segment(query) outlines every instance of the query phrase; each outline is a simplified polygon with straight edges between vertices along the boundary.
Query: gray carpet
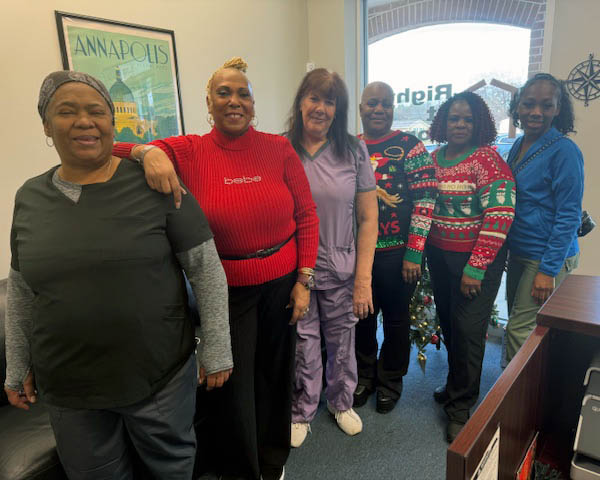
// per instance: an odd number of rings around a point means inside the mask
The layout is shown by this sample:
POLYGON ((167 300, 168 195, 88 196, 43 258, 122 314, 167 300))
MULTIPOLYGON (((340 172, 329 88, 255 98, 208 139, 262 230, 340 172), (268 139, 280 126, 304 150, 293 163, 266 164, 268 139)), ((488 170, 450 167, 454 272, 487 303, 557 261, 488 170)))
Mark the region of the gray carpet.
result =
MULTIPOLYGON (((395 409, 385 416, 375 412, 375 399, 373 394, 366 406, 356 409, 363 421, 363 432, 354 437, 347 437, 338 427, 322 401, 316 418, 311 426, 312 432, 301 447, 293 450, 286 466, 286 480, 340 479, 383 480, 432 480, 445 478, 446 452, 448 445, 445 439, 445 425, 446 417, 441 406, 434 402, 432 395, 434 388, 444 383, 447 372, 446 352, 443 347, 439 352, 432 345, 427 352, 426 370, 424 374, 416 359, 416 351, 412 354, 410 370, 405 377, 403 394, 395 409)), ((500 362, 501 346, 499 337, 490 337, 486 350, 480 397, 482 399, 501 373, 500 362)))
MULTIPOLYGON (((416 359, 416 350, 412 352, 409 371, 404 380, 404 392, 394 411, 383 416, 375 411, 375 395, 371 397, 366 405, 356 410, 363 420, 363 432, 354 437, 348 437, 337 426, 333 418, 327 411, 323 398, 317 415, 311 426, 312 432, 300 448, 292 450, 286 468, 285 480, 344 480, 349 479, 372 480, 433 480, 445 478, 446 451, 448 446, 445 440, 445 415, 440 405, 436 404, 432 397, 434 388, 444 383, 447 372, 446 352, 444 348, 438 351, 431 345, 427 351, 426 371, 423 373, 416 359)), ((480 398, 480 402, 501 373, 500 363, 501 349, 500 336, 490 334, 485 355, 480 398)), ((207 475, 200 478, 207 480, 216 478, 207 475)))

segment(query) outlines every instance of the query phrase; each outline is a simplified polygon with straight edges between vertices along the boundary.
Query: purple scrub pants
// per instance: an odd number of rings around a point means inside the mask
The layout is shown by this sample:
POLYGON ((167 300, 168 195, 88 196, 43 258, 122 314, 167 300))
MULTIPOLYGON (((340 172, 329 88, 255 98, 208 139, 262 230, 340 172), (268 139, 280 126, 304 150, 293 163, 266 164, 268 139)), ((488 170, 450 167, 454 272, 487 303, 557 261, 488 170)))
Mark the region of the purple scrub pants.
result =
POLYGON ((295 363, 295 378, 292 407, 292 423, 311 423, 317 411, 322 387, 321 331, 324 338, 327 351, 326 380, 326 399, 336 409, 342 411, 350 409, 353 403, 353 394, 357 384, 357 369, 355 353, 355 325, 358 320, 352 312, 353 286, 354 279, 352 278, 342 286, 325 290, 312 290, 309 311, 297 324, 296 358, 295 363))

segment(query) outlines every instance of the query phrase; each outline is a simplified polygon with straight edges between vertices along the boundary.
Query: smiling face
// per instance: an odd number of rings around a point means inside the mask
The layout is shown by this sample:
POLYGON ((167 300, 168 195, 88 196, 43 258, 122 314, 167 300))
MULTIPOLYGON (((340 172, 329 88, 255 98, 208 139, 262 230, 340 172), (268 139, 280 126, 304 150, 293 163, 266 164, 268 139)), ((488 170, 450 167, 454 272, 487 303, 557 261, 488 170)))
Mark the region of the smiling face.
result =
POLYGON ((210 94, 207 98, 208 109, 214 120, 215 128, 228 135, 233 136, 239 136, 246 132, 254 115, 254 101, 251 88, 245 75, 237 69, 227 68, 216 73, 212 82, 210 94))
POLYGON ((365 136, 368 139, 375 139, 380 138, 388 134, 391 130, 393 120, 394 106, 394 94, 391 88, 387 84, 379 83, 374 83, 367 86, 364 90, 359 108, 365 136))
POLYGON ((331 98, 327 98, 318 93, 313 91, 306 94, 300 103, 300 109, 302 116, 304 134, 310 135, 311 137, 323 139, 326 138, 330 127, 334 119, 336 111, 336 100, 331 98))
POLYGON ((472 112, 468 103, 463 100, 456 100, 450 107, 448 113, 446 129, 446 136, 449 146, 455 149, 467 148, 471 146, 474 132, 474 122, 472 112))
POLYGON ((52 97, 48 106, 43 124, 46 135, 52 138, 56 149, 62 162, 66 162, 73 166, 86 167, 94 167, 101 166, 110 158, 113 144, 114 130, 110 108, 102 96, 93 88, 83 83, 77 82, 68 82, 59 87, 52 97))
POLYGON ((529 137, 538 138, 549 130, 555 117, 560 113, 559 95, 559 91, 550 81, 544 80, 540 80, 531 84, 521 95, 517 109, 517 113, 520 121, 521 127, 524 131, 525 135, 529 137))

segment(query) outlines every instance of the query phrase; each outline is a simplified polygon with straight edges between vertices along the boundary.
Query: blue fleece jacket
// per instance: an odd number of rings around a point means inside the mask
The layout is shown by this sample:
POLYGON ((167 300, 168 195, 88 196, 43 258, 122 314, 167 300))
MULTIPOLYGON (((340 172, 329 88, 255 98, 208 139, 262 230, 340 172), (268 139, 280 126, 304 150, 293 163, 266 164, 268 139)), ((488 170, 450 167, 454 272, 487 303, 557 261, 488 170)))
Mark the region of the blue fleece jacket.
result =
POLYGON ((554 277, 560 272, 566 258, 576 254, 579 250, 577 239, 577 230, 581 221, 581 208, 584 186, 584 165, 582 153, 574 142, 564 136, 553 127, 532 145, 521 162, 515 164, 523 137, 516 140, 509 154, 508 163, 514 175, 517 187, 517 197, 514 221, 508 237, 510 252, 517 256, 532 260, 540 260, 539 271, 554 277), (550 142, 554 142, 532 159, 532 156, 550 142))

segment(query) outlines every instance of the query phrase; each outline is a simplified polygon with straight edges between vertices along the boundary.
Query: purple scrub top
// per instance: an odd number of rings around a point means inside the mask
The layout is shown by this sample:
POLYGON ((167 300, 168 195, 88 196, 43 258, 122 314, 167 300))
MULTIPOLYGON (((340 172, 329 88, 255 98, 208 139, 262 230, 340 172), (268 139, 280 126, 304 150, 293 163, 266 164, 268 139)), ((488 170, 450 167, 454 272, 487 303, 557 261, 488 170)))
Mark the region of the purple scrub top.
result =
POLYGON ((376 186, 373 170, 365 143, 361 140, 355 152, 348 150, 343 158, 335 155, 331 144, 328 140, 312 157, 304 150, 300 152, 300 158, 305 169, 313 198, 316 204, 319 221, 319 245, 315 271, 315 289, 326 289, 338 287, 347 282, 354 275, 356 256, 356 243, 354 235, 355 203, 356 193, 372 191, 376 186))

